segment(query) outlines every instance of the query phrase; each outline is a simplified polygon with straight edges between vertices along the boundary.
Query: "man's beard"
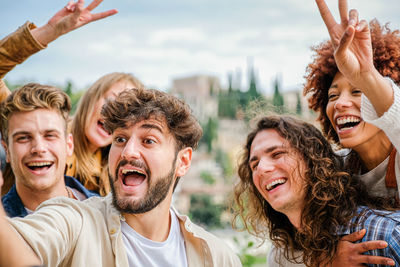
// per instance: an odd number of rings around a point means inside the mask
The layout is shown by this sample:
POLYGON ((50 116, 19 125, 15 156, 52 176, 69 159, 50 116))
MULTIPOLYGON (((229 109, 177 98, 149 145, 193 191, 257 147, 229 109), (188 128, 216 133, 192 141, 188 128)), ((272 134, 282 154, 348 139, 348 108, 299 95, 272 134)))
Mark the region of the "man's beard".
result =
MULTIPOLYGON (((113 178, 109 172, 109 176, 113 200, 112 203, 115 208, 122 213, 137 214, 141 214, 147 212, 151 210, 160 204, 167 196, 173 182, 174 178, 176 162, 176 156, 169 172, 163 177, 158 178, 154 178, 155 182, 153 184, 150 172, 147 172, 147 180, 145 181, 148 185, 147 191, 143 198, 138 200, 131 200, 129 196, 123 198, 119 198, 119 194, 115 191, 114 182, 118 182, 118 178, 113 178)), ((117 172, 115 177, 118 177, 118 167, 117 172)), ((136 165, 131 163, 134 167, 136 165)))

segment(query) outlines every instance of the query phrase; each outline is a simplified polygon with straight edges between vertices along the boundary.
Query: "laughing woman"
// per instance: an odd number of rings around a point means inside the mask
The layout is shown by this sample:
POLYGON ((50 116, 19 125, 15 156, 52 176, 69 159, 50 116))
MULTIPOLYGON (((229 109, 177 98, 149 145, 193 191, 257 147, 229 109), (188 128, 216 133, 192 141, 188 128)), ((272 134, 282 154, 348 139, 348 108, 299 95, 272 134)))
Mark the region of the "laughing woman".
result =
POLYGON ((331 38, 331 42, 325 42, 314 48, 314 61, 307 66, 307 82, 303 93, 310 95, 309 101, 310 107, 319 113, 318 119, 327 138, 346 150, 339 151, 346 156, 347 169, 363 181, 372 195, 385 197, 390 195, 398 201, 400 181, 400 113, 400 90, 398 86, 400 82, 400 41, 399 30, 391 31, 387 25, 381 26, 377 20, 373 20, 369 24, 364 20, 358 22, 358 15, 356 10, 347 11, 347 1, 339 1, 339 7, 341 18, 341 24, 336 23, 324 1, 316 1, 331 38))

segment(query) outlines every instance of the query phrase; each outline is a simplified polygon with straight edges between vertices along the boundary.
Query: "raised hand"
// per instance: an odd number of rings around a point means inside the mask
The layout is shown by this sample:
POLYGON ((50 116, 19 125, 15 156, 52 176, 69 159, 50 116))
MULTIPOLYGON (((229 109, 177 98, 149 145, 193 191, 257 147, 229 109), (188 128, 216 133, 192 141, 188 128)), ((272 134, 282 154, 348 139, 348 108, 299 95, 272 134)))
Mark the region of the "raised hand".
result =
POLYGON ((77 2, 71 1, 63 8, 59 11, 49 20, 47 24, 42 27, 32 30, 33 35, 42 45, 46 45, 60 36, 78 28, 91 22, 102 19, 108 17, 117 13, 117 10, 113 9, 107 11, 96 13, 91 13, 103 0, 94 0, 85 8, 84 4, 84 0, 78 0, 77 2))
POLYGON ((331 13, 324 0, 316 0, 321 16, 329 32, 335 51, 335 60, 339 70, 343 75, 355 85, 357 85, 362 80, 362 76, 369 73, 375 69, 373 63, 373 57, 371 41, 371 37, 368 24, 365 20, 359 21, 358 13, 355 9, 348 11, 347 0, 339 0, 340 25, 337 23, 331 13))
POLYGON ((327 28, 332 41, 333 46, 336 48, 339 44, 340 40, 342 37, 349 23, 348 10, 347 0, 339 0, 339 9, 341 21, 340 24, 337 23, 330 11, 324 0, 316 0, 316 3, 320 12, 322 18, 327 28))
POLYGON ((324 0, 315 0, 322 18, 328 30, 334 49, 334 56, 336 64, 341 74, 355 87, 361 90, 371 102, 375 109, 376 113, 380 116, 393 104, 393 91, 390 84, 377 70, 374 65, 373 56, 373 51, 371 41, 371 33, 367 22, 364 20, 359 21, 358 13, 355 9, 348 11, 348 7, 347 0, 338 0, 340 17, 340 24, 337 23, 326 4, 324 0))

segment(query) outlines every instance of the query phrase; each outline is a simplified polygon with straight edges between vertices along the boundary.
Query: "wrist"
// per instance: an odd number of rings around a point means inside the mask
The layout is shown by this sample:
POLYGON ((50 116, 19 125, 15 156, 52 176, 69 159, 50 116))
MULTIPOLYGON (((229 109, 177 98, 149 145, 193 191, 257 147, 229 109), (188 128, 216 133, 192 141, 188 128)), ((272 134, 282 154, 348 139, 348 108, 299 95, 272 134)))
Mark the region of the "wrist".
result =
POLYGON ((37 42, 44 46, 46 46, 51 42, 58 38, 60 35, 56 33, 54 27, 47 23, 48 24, 46 24, 42 26, 31 30, 31 33, 37 42))

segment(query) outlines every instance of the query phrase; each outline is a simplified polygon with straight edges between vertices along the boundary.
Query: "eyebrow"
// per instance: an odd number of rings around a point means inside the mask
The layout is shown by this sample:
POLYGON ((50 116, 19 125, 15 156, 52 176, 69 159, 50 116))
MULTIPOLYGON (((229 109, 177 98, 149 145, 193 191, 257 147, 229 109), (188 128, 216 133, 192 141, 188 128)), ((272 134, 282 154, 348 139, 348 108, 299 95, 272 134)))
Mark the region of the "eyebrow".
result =
MULTIPOLYGON (((265 150, 264 149, 264 153, 269 153, 273 151, 278 148, 282 147, 284 146, 272 146, 270 147, 265 150)), ((257 156, 254 156, 249 159, 249 164, 254 161, 257 160, 257 156)))
POLYGON ((149 129, 153 129, 157 130, 161 133, 163 133, 163 131, 161 127, 155 124, 147 123, 144 124, 140 126, 140 128, 149 129))
POLYGON ((338 88, 338 85, 336 84, 333 85, 328 88, 328 90, 332 88, 338 88))
MULTIPOLYGON (((14 137, 20 135, 29 135, 32 133, 28 131, 18 131, 14 133, 10 136, 14 137)), ((47 133, 55 132, 56 133, 60 133, 60 131, 56 129, 49 129, 44 131, 45 135, 47 133)))

